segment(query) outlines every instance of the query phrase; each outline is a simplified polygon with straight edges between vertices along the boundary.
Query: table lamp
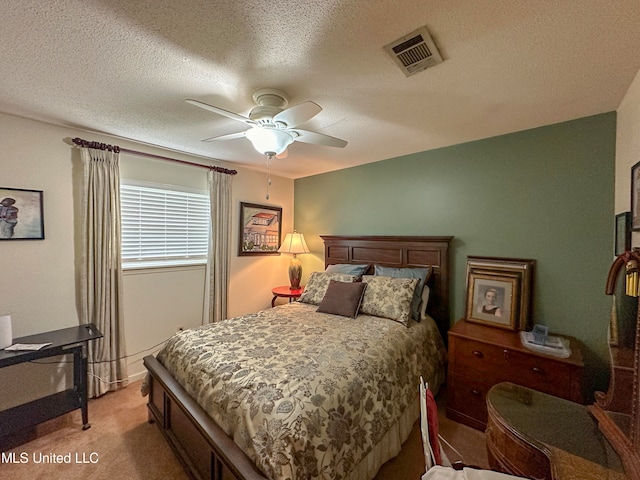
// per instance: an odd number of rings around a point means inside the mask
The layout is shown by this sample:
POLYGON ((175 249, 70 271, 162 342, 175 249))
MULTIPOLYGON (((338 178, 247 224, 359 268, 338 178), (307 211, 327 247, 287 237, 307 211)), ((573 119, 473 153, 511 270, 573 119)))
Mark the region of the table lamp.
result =
POLYGON ((285 253, 289 253, 294 254, 288 269, 291 290, 295 290, 300 288, 300 281, 302 274, 302 267, 301 263, 297 258, 297 254, 302 253, 309 253, 309 250, 307 246, 303 235, 294 231, 295 232, 286 234, 285 238, 278 252, 285 253))

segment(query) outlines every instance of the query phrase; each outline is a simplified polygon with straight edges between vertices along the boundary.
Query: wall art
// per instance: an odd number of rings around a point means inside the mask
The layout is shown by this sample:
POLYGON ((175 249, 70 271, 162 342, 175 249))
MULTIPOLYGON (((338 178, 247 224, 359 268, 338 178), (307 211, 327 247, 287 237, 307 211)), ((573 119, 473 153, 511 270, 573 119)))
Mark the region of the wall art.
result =
POLYGON ((44 239, 43 194, 41 190, 33 190, 9 188, 0 188, 0 240, 40 240, 44 239))

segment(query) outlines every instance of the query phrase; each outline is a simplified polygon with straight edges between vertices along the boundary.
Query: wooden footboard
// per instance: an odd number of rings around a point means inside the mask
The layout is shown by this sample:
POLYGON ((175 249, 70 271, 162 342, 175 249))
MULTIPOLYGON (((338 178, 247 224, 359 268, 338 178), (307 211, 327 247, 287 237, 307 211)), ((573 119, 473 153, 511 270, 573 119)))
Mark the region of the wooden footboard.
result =
POLYGON ((150 374, 150 392, 148 398, 149 419, 156 422, 170 445, 189 473, 196 479, 227 480, 266 480, 266 478, 249 458, 233 441, 204 411, 187 393, 184 389, 153 356, 145 356, 144 364, 150 374))

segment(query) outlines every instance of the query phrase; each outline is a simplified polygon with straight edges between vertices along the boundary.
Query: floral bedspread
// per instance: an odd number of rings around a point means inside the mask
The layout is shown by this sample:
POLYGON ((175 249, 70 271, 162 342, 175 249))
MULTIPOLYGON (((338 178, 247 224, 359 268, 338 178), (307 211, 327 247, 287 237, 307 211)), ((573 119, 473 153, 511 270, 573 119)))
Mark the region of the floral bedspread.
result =
POLYGON ((182 332, 171 338, 157 357, 164 366, 270 479, 346 479, 353 467, 367 454, 418 395, 419 375, 432 384, 435 372, 444 368, 446 353, 434 322, 411 323, 409 328, 389 319, 360 315, 355 319, 315 312, 317 306, 296 302, 182 332))

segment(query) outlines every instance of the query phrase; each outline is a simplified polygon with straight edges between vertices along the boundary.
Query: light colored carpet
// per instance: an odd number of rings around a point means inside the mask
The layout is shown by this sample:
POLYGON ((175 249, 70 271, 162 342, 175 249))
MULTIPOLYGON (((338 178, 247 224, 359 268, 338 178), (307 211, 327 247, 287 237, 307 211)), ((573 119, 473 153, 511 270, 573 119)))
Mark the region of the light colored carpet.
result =
MULTIPOLYGON (((3 456, 0 463, 0 479, 85 480, 153 480, 158 479, 185 480, 189 478, 161 434, 157 426, 147 422, 146 399, 139 394, 140 382, 135 382, 123 390, 89 401, 89 420, 92 426, 83 432, 79 410, 38 426, 37 438, 9 450, 2 450, 3 456), (54 455, 62 455, 62 463, 37 463, 42 459, 50 458, 54 455), (9 463, 8 453, 15 453, 15 460, 19 462, 24 458, 26 463, 9 463)), ((444 415, 442 393, 438 397, 440 430, 443 437, 461 453, 465 462, 486 468, 487 462, 483 433, 447 419, 444 415)), ((374 480, 419 480, 425 468, 419 425, 417 421, 408 440, 404 443, 400 455, 382 466, 374 480)), ((445 450, 451 461, 460 460, 460 456, 445 446, 445 450)))
POLYGON ((38 438, 9 451, 15 452, 18 462, 23 454, 28 462, 14 464, 0 463, 0 478, 5 479, 77 480, 92 479, 100 480, 163 479, 188 480, 188 476, 184 471, 156 425, 147 423, 146 399, 140 395, 140 382, 136 382, 115 393, 110 393, 89 402, 89 421, 91 428, 83 432, 80 411, 78 410, 41 425, 38 438), (72 463, 36 463, 42 457, 46 459, 49 454, 68 455, 72 463), (94 463, 81 463, 85 461, 94 463))

